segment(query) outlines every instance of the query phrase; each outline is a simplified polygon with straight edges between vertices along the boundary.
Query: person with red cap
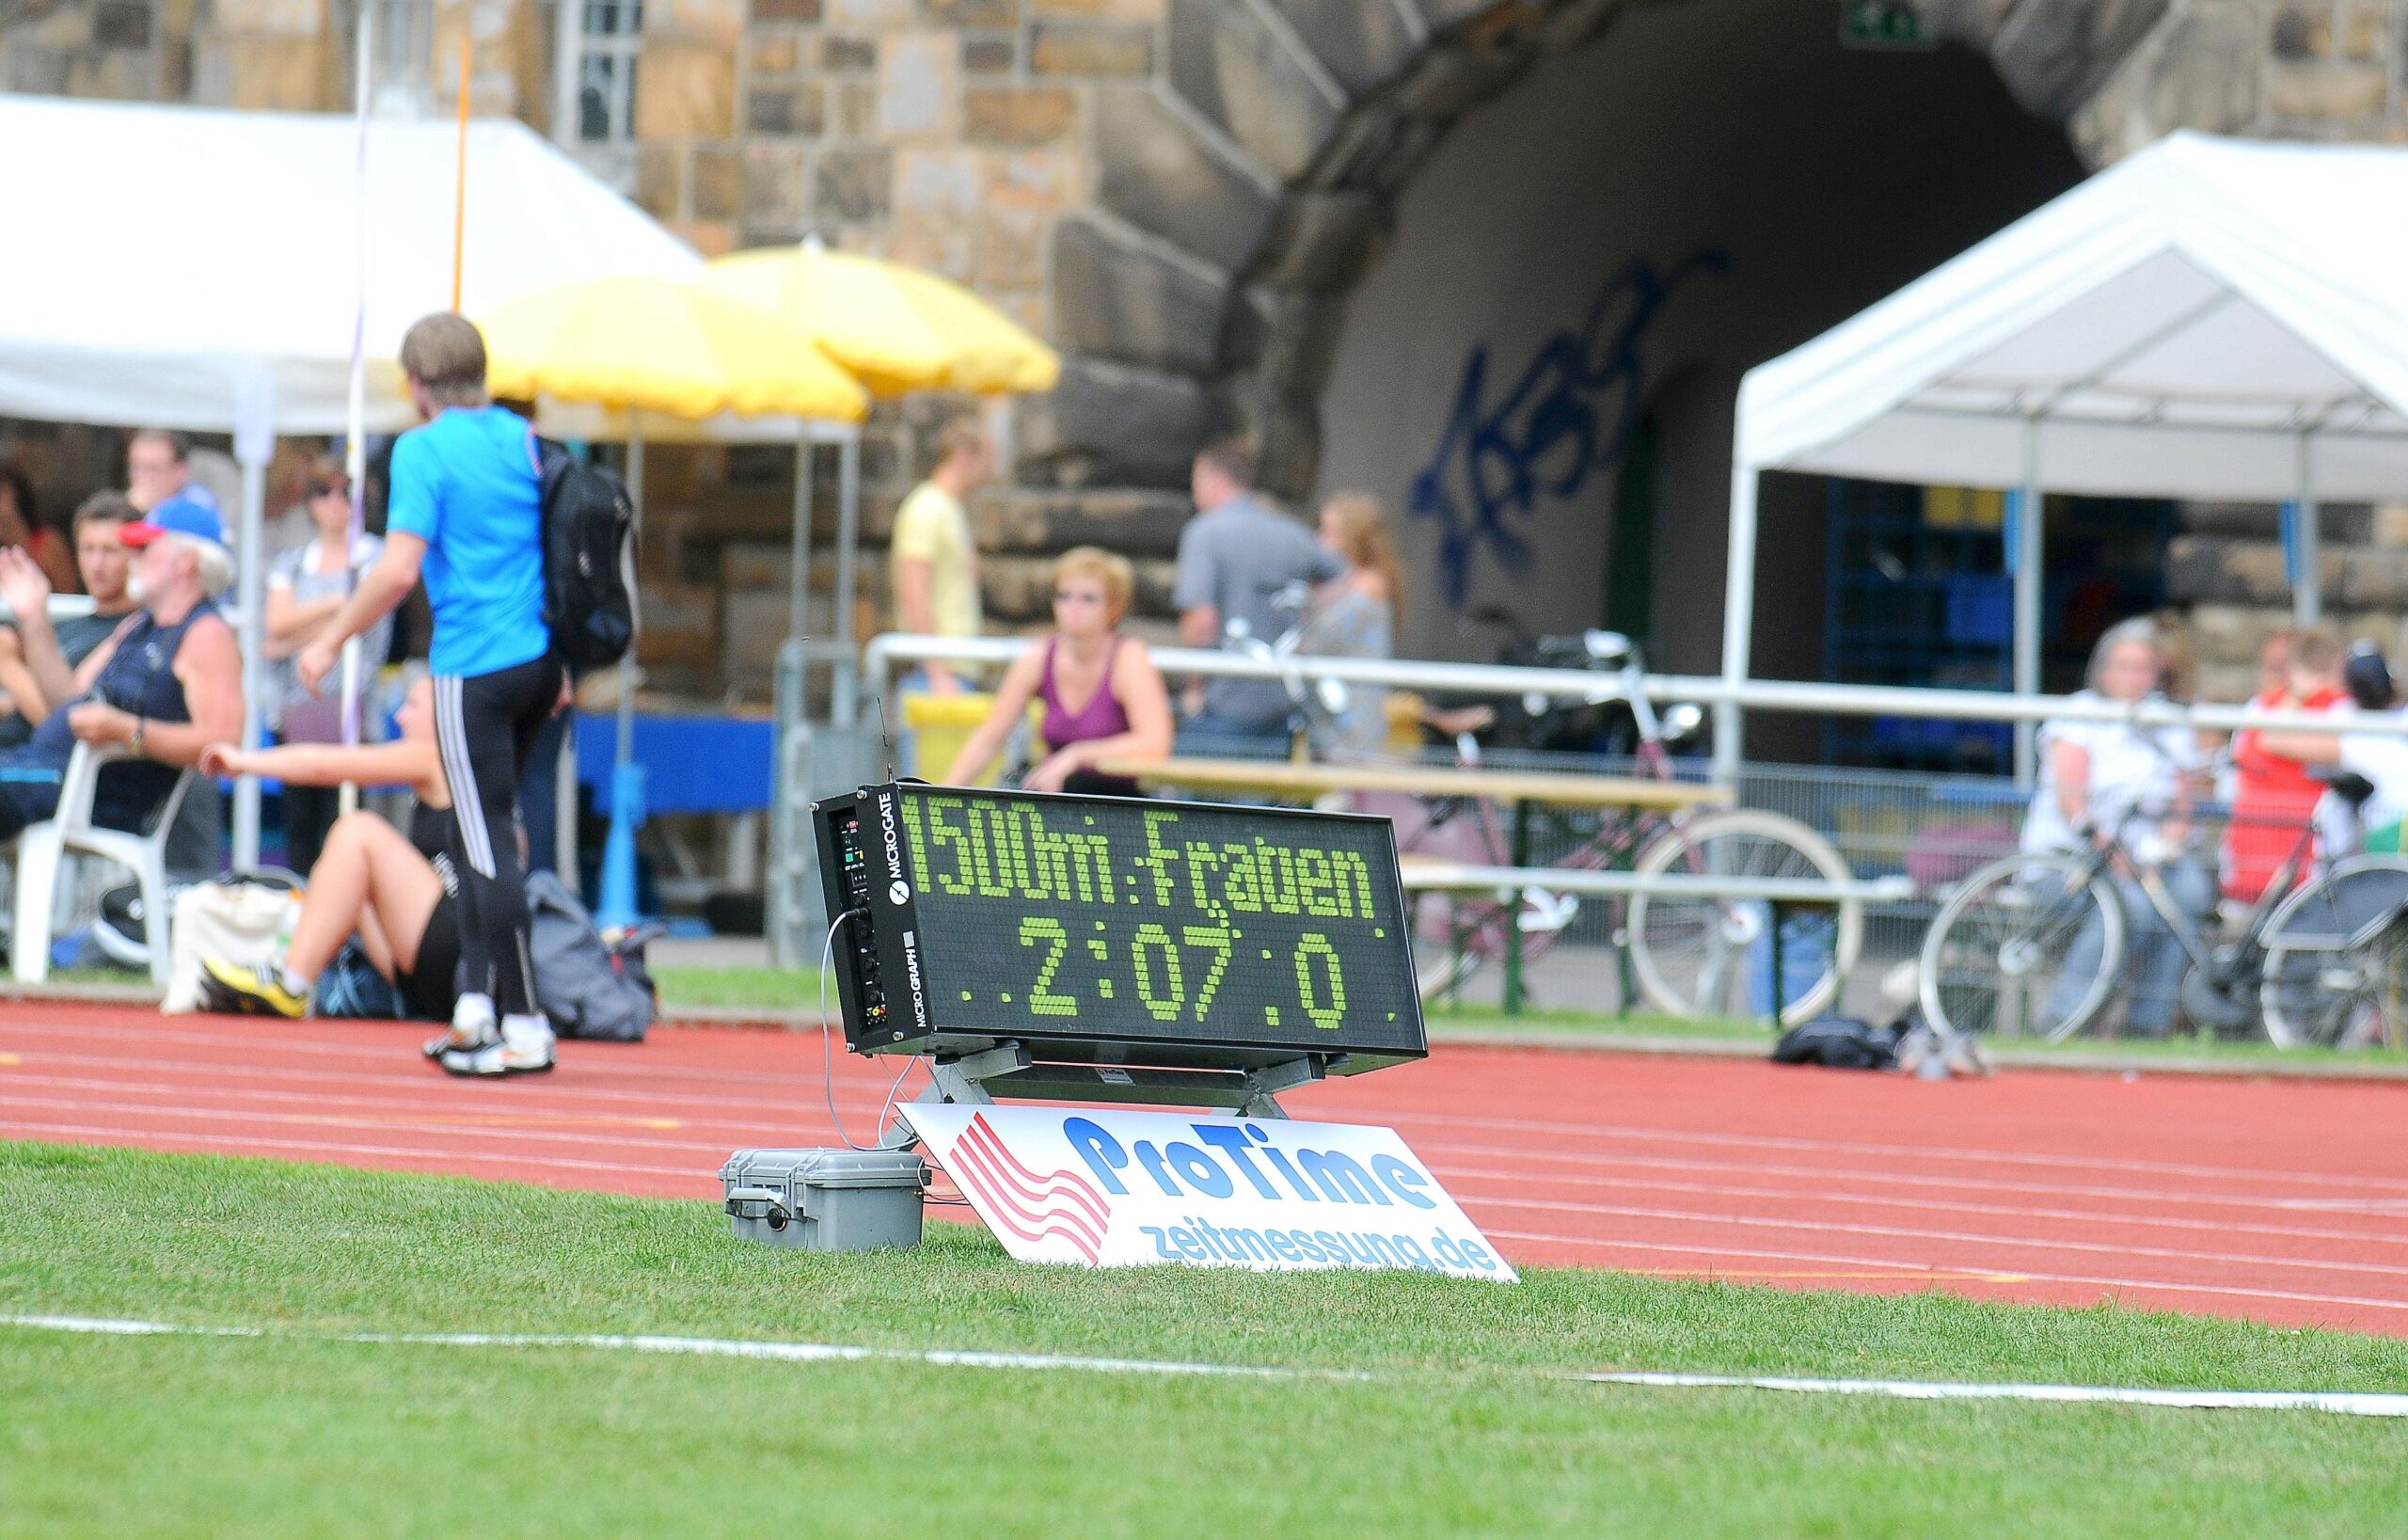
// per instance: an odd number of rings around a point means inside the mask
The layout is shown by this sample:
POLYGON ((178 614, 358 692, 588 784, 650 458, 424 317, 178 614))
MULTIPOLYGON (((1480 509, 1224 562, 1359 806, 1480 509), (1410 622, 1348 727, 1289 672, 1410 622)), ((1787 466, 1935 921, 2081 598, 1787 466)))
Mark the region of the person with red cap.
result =
POLYGON ((46 613, 51 586, 39 565, 21 550, 0 550, 0 593, 18 621, 24 671, 16 691, 20 710, 37 726, 29 741, 0 754, 0 839, 55 814, 62 774, 78 741, 122 747, 137 757, 103 768, 95 795, 94 821, 109 828, 140 829, 170 793, 182 770, 194 767, 209 744, 239 738, 244 721, 239 646, 215 600, 234 579, 234 560, 219 515, 195 500, 172 497, 119 529, 119 540, 137 551, 132 584, 142 605, 76 667, 69 667, 46 613))

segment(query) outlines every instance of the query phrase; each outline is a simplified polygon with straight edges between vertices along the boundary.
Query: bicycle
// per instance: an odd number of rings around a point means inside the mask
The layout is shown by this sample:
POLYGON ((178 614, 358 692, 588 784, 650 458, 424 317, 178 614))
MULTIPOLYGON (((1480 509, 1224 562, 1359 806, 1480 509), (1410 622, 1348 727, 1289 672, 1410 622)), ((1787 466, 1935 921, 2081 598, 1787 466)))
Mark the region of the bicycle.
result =
MULTIPOLYGON (((2408 955, 2408 929, 2399 919, 2408 899, 2408 858, 2353 855, 2308 876, 2317 833, 2308 825, 2247 915, 2237 939, 2217 945, 2165 890, 2159 863, 2127 846, 2122 832, 2142 811, 2128 807, 2086 850, 2015 853, 1991 862, 1966 877, 1934 917, 1918 958, 1918 992, 1925 1018, 1945 1031, 2028 1035, 2058 1042, 2084 1029, 2105 1009, 2129 962, 2125 899, 2117 877, 2129 875, 2189 961, 2179 987, 2180 1002, 2194 1024, 2229 1031, 2255 1024, 2277 1045, 2336 1044, 2356 1035, 2399 1041, 2400 963, 2408 955), (2077 945, 2086 933, 2099 941, 2094 959, 2077 945)), ((2342 772, 2319 776, 2353 807, 2373 792, 2363 778, 2342 772)))
MULTIPOLYGON (((1639 991, 1656 1009, 1678 1016, 1764 1014, 1755 998, 1760 967, 1772 957, 1772 908, 1762 901, 1641 892, 1613 902, 1615 940, 1624 945, 1639 991)), ((1668 875, 1803 878, 1842 885, 1852 877, 1843 856, 1813 828, 1787 816, 1751 809, 1640 811, 1607 818, 1556 865, 1582 871, 1627 866, 1640 878, 1668 875)), ((1542 953, 1567 929, 1581 909, 1576 896, 1532 887, 1496 900, 1456 900, 1444 935, 1450 960, 1422 979, 1425 999, 1451 993, 1485 961, 1505 953, 1507 925, 1518 931, 1525 961, 1542 953)), ((1510 836, 1492 800, 1358 793, 1357 810, 1387 813, 1395 826, 1400 852, 1479 865, 1529 866, 1529 830, 1519 822, 1510 836)), ((1614 676, 1594 692, 1591 705, 1613 702, 1628 708, 1635 727, 1634 756, 1641 775, 1668 782, 1675 779, 1668 746, 1696 732, 1703 714, 1696 706, 1674 706, 1660 715, 1643 692, 1644 664, 1639 648, 1621 633, 1592 631, 1571 643, 1548 646, 1549 656, 1614 676)), ((1863 907, 1859 899, 1834 899, 1830 944, 1814 981, 1782 1005, 1780 1018, 1792 1025, 1828 1010, 1861 948, 1863 907)), ((1436 713, 1454 739, 1459 766, 1479 767, 1478 711, 1436 713)), ((1532 718, 1550 708, 1545 697, 1533 697, 1518 705, 1532 718)))

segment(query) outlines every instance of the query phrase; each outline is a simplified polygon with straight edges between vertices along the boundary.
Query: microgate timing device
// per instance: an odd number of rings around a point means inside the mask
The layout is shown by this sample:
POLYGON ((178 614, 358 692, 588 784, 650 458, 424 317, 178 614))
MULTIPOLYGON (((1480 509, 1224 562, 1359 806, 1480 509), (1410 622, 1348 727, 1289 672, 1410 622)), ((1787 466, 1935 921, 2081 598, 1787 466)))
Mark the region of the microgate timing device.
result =
POLYGON ((1427 1047, 1391 824, 1381 817, 948 787, 901 781, 819 802, 814 818, 829 913, 845 916, 832 949, 848 1044, 861 1054, 917 1053, 959 1062, 1012 1046, 1012 1061, 984 1082, 1005 1095, 1243 1106, 1278 1087, 1426 1057, 1427 1047))

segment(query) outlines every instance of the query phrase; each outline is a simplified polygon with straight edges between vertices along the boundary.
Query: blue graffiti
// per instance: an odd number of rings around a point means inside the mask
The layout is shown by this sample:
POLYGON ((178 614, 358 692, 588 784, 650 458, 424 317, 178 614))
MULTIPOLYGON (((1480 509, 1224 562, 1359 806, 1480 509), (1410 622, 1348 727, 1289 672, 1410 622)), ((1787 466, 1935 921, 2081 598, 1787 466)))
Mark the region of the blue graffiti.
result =
POLYGON ((1449 423, 1432 458, 1412 483, 1408 512, 1440 526, 1442 567, 1450 606, 1465 603, 1474 557, 1484 548, 1509 574, 1527 572, 1533 553, 1522 529, 1545 500, 1575 498, 1593 474, 1617 465, 1645 406, 1643 343, 1669 299, 1685 282, 1700 275, 1728 273, 1726 252, 1699 251, 1665 274, 1642 258, 1607 280, 1577 326, 1549 335, 1513 388, 1492 406, 1485 404, 1491 350, 1485 341, 1474 346, 1465 359, 1449 423))

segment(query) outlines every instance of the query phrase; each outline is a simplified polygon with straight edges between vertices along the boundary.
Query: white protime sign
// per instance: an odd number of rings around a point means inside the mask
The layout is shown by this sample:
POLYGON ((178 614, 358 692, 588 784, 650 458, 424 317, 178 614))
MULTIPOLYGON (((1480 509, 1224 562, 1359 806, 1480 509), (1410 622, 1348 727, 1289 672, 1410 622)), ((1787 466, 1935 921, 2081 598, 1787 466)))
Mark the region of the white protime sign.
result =
POLYGON ((1512 1282, 1517 1276, 1394 1131, 1378 1127, 1066 1108, 913 1104, 903 1113, 929 1153, 1016 1260, 1095 1266, 1179 1264, 1272 1270, 1314 1270, 1339 1267, 1414 1269, 1512 1282))

